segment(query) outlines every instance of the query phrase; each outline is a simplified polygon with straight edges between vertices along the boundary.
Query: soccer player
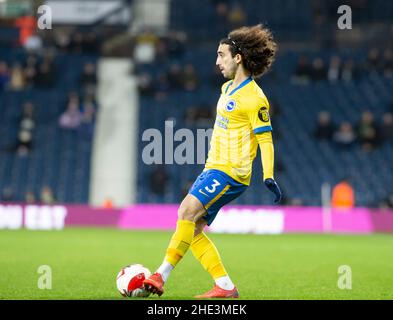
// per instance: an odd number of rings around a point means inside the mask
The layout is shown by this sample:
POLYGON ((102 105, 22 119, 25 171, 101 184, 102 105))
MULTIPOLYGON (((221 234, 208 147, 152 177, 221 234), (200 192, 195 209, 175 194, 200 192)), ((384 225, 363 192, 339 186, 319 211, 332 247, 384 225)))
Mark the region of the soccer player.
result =
POLYGON ((274 59, 276 48, 271 32, 261 24, 250 27, 243 27, 230 32, 227 38, 220 41, 217 53, 216 63, 224 77, 231 80, 223 84, 217 107, 217 114, 208 155, 204 170, 197 178, 179 207, 177 226, 168 246, 164 260, 156 272, 144 281, 145 289, 160 296, 164 293, 163 287, 171 272, 190 248, 194 256, 210 274, 215 282, 214 288, 206 293, 195 298, 239 298, 239 293, 224 267, 216 247, 202 230, 212 223, 221 207, 238 197, 246 190, 250 182, 252 166, 259 145, 261 152, 264 184, 275 196, 274 202, 279 203, 282 197, 282 193, 274 178, 274 149, 272 139, 272 128, 269 115, 269 103, 263 92, 254 79, 264 74, 270 67, 274 59))

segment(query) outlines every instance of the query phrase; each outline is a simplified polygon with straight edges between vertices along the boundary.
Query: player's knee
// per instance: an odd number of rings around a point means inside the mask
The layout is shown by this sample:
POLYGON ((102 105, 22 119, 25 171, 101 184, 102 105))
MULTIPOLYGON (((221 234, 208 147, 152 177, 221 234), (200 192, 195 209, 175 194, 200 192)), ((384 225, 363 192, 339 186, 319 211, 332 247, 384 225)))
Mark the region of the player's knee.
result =
POLYGON ((207 224, 207 222, 205 220, 201 219, 199 219, 196 223, 194 234, 194 237, 198 235, 203 232, 204 229, 207 224))
POLYGON ((181 205, 178 210, 178 216, 179 220, 186 220, 195 221, 196 214, 192 207, 187 205, 181 205))
POLYGON ((185 199, 184 199, 179 208, 177 212, 179 220, 188 220, 193 221, 195 222, 198 215, 198 209, 197 207, 193 201, 193 199, 187 198, 185 199))
POLYGON ((183 220, 188 220, 196 222, 198 219, 203 208, 197 201, 187 196, 181 204, 178 210, 178 219, 183 220))

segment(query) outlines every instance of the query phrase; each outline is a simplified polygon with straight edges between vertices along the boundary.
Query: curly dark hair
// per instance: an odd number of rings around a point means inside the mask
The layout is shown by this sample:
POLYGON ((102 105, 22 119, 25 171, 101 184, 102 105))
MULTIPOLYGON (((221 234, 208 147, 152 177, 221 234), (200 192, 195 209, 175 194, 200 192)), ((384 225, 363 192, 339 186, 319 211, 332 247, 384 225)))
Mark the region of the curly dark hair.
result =
POLYGON ((248 27, 244 27, 234 30, 229 33, 227 38, 221 40, 219 44, 226 44, 230 46, 230 50, 233 57, 239 53, 242 57, 243 65, 246 70, 250 72, 253 77, 257 78, 261 76, 269 69, 273 62, 275 54, 277 50, 277 45, 273 38, 271 31, 263 26, 262 24, 257 24, 259 25, 248 27))

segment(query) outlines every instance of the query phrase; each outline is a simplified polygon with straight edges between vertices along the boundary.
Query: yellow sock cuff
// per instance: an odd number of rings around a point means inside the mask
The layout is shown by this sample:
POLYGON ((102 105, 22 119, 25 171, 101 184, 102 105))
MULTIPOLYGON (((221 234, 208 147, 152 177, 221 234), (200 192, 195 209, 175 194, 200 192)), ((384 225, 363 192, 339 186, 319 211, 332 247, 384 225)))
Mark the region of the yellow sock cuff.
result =
POLYGON ((223 265, 219 254, 217 249, 211 240, 207 237, 205 233, 201 232, 198 236, 195 236, 191 244, 191 251, 195 257, 210 274, 214 279, 227 275, 227 273, 223 265))
POLYGON ((178 220, 176 230, 171 239, 168 247, 166 253, 165 260, 174 266, 178 263, 185 254, 189 248, 192 241, 195 229, 195 222, 187 220, 178 220))

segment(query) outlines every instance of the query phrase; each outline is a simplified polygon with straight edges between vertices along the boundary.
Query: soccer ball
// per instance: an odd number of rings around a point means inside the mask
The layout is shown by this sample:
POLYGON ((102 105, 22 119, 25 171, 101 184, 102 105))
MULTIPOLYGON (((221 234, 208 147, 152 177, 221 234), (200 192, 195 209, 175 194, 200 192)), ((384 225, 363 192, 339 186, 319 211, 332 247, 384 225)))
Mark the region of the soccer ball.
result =
POLYGON ((150 292, 146 291, 143 287, 143 282, 146 278, 150 277, 151 273, 149 269, 140 264, 132 264, 121 269, 116 278, 117 289, 119 290, 120 294, 124 297, 145 297, 149 296, 150 292))

